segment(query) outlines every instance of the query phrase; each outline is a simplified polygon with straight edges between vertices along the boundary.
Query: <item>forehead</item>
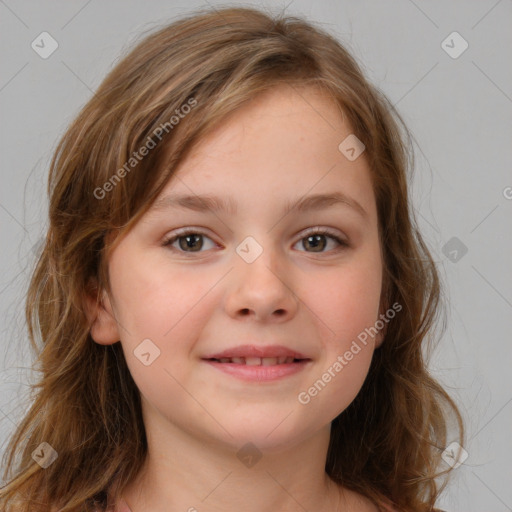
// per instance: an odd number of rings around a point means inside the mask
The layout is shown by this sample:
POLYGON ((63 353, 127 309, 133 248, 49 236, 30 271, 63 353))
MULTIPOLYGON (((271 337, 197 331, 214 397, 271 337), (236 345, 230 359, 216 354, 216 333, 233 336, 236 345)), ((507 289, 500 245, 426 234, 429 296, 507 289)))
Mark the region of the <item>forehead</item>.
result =
POLYGON ((225 204, 233 215, 239 204, 250 204, 258 198, 283 203, 307 194, 318 194, 336 192, 349 196, 371 214, 373 208, 373 190, 370 172, 363 154, 351 162, 340 149, 340 144, 352 134, 351 126, 344 118, 343 113, 331 97, 318 88, 298 87, 285 84, 262 93, 228 116, 196 144, 187 157, 180 164, 152 207, 157 208, 164 204, 163 198, 170 195, 212 195, 226 199, 225 204))

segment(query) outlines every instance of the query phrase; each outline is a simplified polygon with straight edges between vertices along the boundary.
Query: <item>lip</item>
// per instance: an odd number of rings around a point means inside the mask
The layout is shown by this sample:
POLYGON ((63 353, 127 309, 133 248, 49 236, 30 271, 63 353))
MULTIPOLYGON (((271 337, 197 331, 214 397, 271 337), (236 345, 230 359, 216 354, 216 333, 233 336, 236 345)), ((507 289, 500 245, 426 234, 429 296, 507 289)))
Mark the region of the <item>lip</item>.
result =
POLYGON ((210 366, 227 374, 242 380, 255 382, 274 381, 299 373, 312 363, 312 359, 301 353, 287 347, 280 345, 263 346, 259 345, 243 345, 231 348, 207 356, 201 359, 210 366), (217 359, 244 358, 279 358, 281 357, 293 358, 298 361, 269 365, 250 365, 231 362, 221 362, 217 359))
POLYGON ((310 359, 309 357, 299 352, 282 345, 270 345, 266 346, 256 345, 241 345, 236 347, 226 349, 226 350, 203 357, 202 359, 214 359, 240 357, 257 357, 262 358, 285 357, 293 357, 296 359, 310 359))
POLYGON ((204 360, 204 362, 216 369, 242 380, 255 382, 272 381, 278 380, 299 373, 312 363, 310 359, 305 359, 300 361, 292 363, 277 364, 270 366, 252 366, 244 364, 230 363, 223 363, 212 360, 204 360))

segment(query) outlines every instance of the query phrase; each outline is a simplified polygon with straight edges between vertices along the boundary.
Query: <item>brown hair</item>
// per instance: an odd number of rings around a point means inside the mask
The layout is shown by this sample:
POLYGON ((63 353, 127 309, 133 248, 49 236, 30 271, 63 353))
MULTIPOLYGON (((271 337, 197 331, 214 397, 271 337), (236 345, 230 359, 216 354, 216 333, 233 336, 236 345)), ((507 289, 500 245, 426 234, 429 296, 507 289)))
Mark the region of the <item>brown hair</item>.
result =
POLYGON ((366 80, 354 59, 335 38, 311 23, 295 17, 274 16, 248 7, 198 11, 146 37, 113 69, 61 139, 52 161, 49 176, 49 229, 27 293, 26 313, 31 345, 38 354, 36 363, 42 379, 34 386, 34 403, 11 439, 5 458, 7 484, 0 492, 0 510, 75 512, 109 507, 142 467, 147 450, 139 393, 129 371, 119 343, 105 346, 93 342, 84 310, 86 293, 99 298, 102 290, 110 291, 107 267, 108 256, 115 245, 106 235, 126 233, 148 209, 193 146, 232 112, 259 93, 278 85, 319 87, 334 99, 357 137, 365 144, 376 198, 384 265, 383 302, 404 305, 398 320, 389 323, 383 345, 375 351, 367 379, 353 403, 333 421, 325 470, 333 480, 366 496, 379 505, 392 504, 401 511, 430 512, 447 481, 439 482, 452 468, 442 470, 441 454, 447 443, 449 427, 456 425, 461 446, 464 439, 463 421, 455 403, 429 373, 422 349, 432 348, 440 307, 440 284, 435 265, 417 229, 408 197, 407 176, 413 166, 409 131, 387 98, 366 80), (44 441, 59 453, 55 461, 43 470, 30 455, 44 441), (139 148, 155 144, 142 159, 133 157, 139 148), (172 116, 181 118, 177 123, 169 122, 172 116))

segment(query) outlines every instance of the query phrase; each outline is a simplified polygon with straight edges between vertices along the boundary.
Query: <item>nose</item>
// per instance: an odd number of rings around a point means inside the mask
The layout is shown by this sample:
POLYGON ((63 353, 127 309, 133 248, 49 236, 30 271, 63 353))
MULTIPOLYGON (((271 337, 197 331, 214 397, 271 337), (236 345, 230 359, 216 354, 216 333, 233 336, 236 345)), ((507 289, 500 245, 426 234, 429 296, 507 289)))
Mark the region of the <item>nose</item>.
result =
POLYGON ((227 312, 230 316, 239 320, 244 319, 262 322, 283 322, 288 321, 295 316, 298 308, 299 299, 293 288, 292 270, 286 268, 284 260, 279 260, 276 252, 266 248, 257 259, 249 263, 237 254, 234 255, 235 261, 235 269, 230 274, 230 284, 225 306, 227 312))

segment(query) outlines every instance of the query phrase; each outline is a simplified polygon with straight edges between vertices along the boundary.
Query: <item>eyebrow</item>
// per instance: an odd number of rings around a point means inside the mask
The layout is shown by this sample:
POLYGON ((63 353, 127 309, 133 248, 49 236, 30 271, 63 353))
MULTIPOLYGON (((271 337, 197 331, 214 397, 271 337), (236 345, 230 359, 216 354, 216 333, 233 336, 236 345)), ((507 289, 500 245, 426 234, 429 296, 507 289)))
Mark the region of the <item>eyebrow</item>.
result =
MULTIPOLYGON (((211 211, 216 212, 225 212, 233 216, 237 214, 237 204, 230 198, 225 199, 211 195, 185 195, 171 194, 161 198, 153 203, 151 210, 158 211, 174 208, 178 208, 191 210, 199 212, 211 211)), ((354 199, 341 192, 335 192, 326 194, 316 194, 305 196, 294 201, 287 201, 283 209, 284 216, 292 212, 301 213, 309 211, 326 209, 326 208, 339 205, 345 205, 350 207, 366 220, 368 219, 368 215, 365 209, 354 199)))

